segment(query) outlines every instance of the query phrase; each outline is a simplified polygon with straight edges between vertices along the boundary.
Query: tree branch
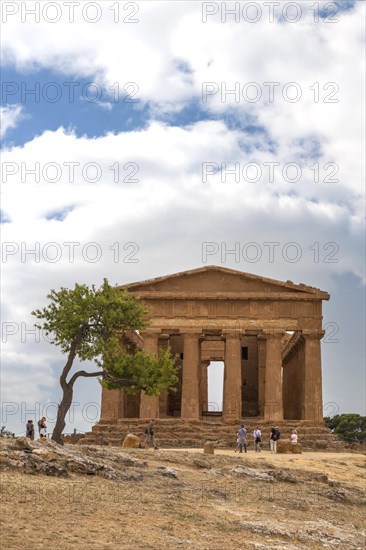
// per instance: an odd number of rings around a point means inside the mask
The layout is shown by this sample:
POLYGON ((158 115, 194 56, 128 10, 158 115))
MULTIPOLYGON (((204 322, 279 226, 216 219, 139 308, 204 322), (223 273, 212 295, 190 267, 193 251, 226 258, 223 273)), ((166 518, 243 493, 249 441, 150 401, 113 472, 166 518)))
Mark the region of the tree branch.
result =
POLYGON ((118 378, 111 376, 105 369, 103 378, 110 381, 111 382, 116 383, 120 383, 121 385, 128 386, 138 385, 138 381, 136 380, 126 379, 122 378, 118 378))
POLYGON ((72 386, 74 384, 78 377, 93 377, 102 376, 104 375, 104 371, 92 372, 82 371, 78 371, 73 375, 68 383, 68 384, 72 386))

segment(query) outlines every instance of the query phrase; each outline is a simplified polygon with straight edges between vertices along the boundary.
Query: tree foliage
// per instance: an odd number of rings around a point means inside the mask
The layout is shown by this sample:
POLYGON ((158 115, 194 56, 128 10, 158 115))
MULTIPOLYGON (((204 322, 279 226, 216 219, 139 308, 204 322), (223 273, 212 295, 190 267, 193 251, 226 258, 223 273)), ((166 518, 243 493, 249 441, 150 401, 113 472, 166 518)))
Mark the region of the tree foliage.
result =
POLYGON ((349 443, 359 443, 363 444, 366 443, 366 417, 355 413, 351 413, 347 414, 343 414, 332 417, 325 417, 324 420, 327 427, 329 428, 343 440, 349 443))
POLYGON ((124 291, 120 291, 117 287, 111 287, 105 278, 102 286, 98 289, 81 284, 76 284, 74 289, 62 288, 58 291, 52 290, 48 295, 49 305, 41 309, 37 309, 31 313, 44 322, 36 325, 52 337, 52 343, 60 347, 63 353, 68 354, 76 346, 77 354, 80 360, 92 360, 101 355, 107 342, 115 335, 116 331, 137 330, 144 328, 148 325, 147 319, 148 311, 145 305, 124 291))
POLYGON ((121 346, 122 338, 132 332, 148 327, 148 309, 141 301, 116 287, 111 287, 106 279, 100 288, 77 283, 73 289, 62 288, 58 291, 53 290, 47 295, 49 302, 47 306, 31 312, 40 322, 35 324, 49 336, 52 344, 59 346, 62 352, 67 355, 67 360, 60 376, 60 382, 63 392, 53 437, 56 441, 60 439, 65 423, 65 416, 71 405, 74 383, 80 377, 99 377, 103 386, 112 389, 121 388, 131 393, 143 390, 149 395, 159 395, 163 388, 173 388, 178 380, 174 359, 169 348, 154 355, 149 355, 143 351, 121 346), (71 374, 75 358, 81 361, 94 361, 99 368, 93 372, 79 370, 71 374))
POLYGON ((162 389, 169 387, 173 390, 178 379, 176 373, 176 369, 172 367, 172 359, 170 347, 165 351, 159 351, 158 354, 149 355, 142 350, 137 351, 133 354, 121 354, 120 347, 113 337, 105 348, 104 361, 105 375, 101 383, 105 387, 109 389, 116 389, 122 386, 121 380, 128 380, 129 384, 123 388, 128 393, 135 393, 138 389, 143 389, 147 395, 159 395, 162 389))

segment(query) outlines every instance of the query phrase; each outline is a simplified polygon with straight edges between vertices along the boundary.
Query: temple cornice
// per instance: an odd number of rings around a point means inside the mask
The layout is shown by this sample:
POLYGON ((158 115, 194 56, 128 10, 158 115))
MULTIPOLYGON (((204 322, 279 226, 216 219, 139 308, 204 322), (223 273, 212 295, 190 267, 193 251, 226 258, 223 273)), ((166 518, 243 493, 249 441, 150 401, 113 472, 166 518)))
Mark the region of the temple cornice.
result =
POLYGON ((130 294, 140 297, 141 299, 158 300, 162 299, 179 300, 264 300, 268 301, 269 300, 276 301, 283 300, 304 301, 325 300, 329 300, 329 294, 322 291, 315 293, 271 292, 242 292, 238 293, 234 292, 227 292, 223 291, 219 292, 181 292, 159 291, 130 291, 130 294))

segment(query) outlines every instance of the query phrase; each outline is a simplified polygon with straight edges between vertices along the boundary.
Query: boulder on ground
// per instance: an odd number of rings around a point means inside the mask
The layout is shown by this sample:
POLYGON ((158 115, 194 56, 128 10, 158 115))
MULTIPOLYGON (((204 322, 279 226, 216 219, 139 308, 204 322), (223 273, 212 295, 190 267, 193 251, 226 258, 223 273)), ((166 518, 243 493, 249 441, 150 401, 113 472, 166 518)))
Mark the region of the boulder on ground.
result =
POLYGON ((60 455, 56 453, 51 450, 45 449, 33 449, 32 454, 46 461, 54 461, 58 459, 60 455))
POLYGON ((206 454, 214 454, 214 448, 215 450, 214 443, 215 442, 210 441, 206 441, 204 445, 204 447, 203 452, 206 454))
POLYGON ((177 473, 175 469, 162 466, 160 466, 156 469, 160 472, 165 476, 168 477, 177 478, 177 473))
POLYGON ((198 467, 196 468, 211 469, 211 464, 205 460, 199 459, 194 459, 193 462, 194 466, 198 467))
POLYGON ((302 450, 302 448, 301 444, 297 443, 293 443, 292 444, 290 440, 279 440, 277 443, 277 453, 282 454, 301 454, 302 450))
POLYGON ((235 466, 231 471, 236 474, 240 476, 246 476, 254 479, 266 481, 273 481, 274 477, 272 472, 266 473, 268 472, 264 472, 258 471, 252 468, 250 468, 239 466, 235 466))
POLYGON ((316 449, 326 449, 328 445, 328 442, 325 440, 317 440, 315 444, 316 449))
POLYGON ((53 448, 57 448, 61 449, 62 447, 62 445, 61 445, 52 439, 46 438, 45 437, 37 439, 37 443, 38 443, 46 447, 53 448))
POLYGON ((122 447, 127 448, 139 448, 140 446, 140 439, 139 437, 132 434, 127 434, 122 444, 122 447))
POLYGON ((30 438, 23 436, 13 439, 9 439, 10 443, 9 448, 15 450, 21 451, 22 450, 31 451, 34 447, 34 443, 30 438))

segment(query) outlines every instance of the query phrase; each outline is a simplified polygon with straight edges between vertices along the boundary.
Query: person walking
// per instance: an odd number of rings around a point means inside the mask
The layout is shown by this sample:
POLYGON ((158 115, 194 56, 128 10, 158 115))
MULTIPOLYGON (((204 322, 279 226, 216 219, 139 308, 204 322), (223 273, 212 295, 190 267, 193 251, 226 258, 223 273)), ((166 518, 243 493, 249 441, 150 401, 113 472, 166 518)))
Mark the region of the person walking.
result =
POLYGON ((26 424, 26 437, 31 438, 29 439, 34 440, 35 433, 34 430, 34 425, 32 420, 28 420, 28 421, 26 424))
POLYGON ((145 431, 146 436, 145 438, 145 442, 149 447, 149 445, 153 445, 155 449, 155 444, 154 425, 153 420, 150 420, 147 427, 145 431))
POLYGON ((270 449, 272 454, 275 454, 277 451, 277 442, 280 438, 280 433, 279 428, 277 425, 276 427, 271 429, 270 442, 270 449))
POLYGON ((238 431, 238 436, 239 442, 238 440, 239 446, 239 452, 242 453, 244 448, 245 454, 247 451, 246 438, 247 432, 244 426, 244 424, 241 424, 241 426, 238 431))
POLYGON ((38 422, 38 426, 40 438, 46 437, 47 435, 46 417, 43 416, 38 422))
POLYGON ((257 452, 261 452, 261 431, 258 426, 257 426, 253 433, 254 442, 255 446, 255 451, 257 452))
POLYGON ((290 440, 292 444, 296 444, 298 441, 297 431, 294 429, 290 437, 290 440))

